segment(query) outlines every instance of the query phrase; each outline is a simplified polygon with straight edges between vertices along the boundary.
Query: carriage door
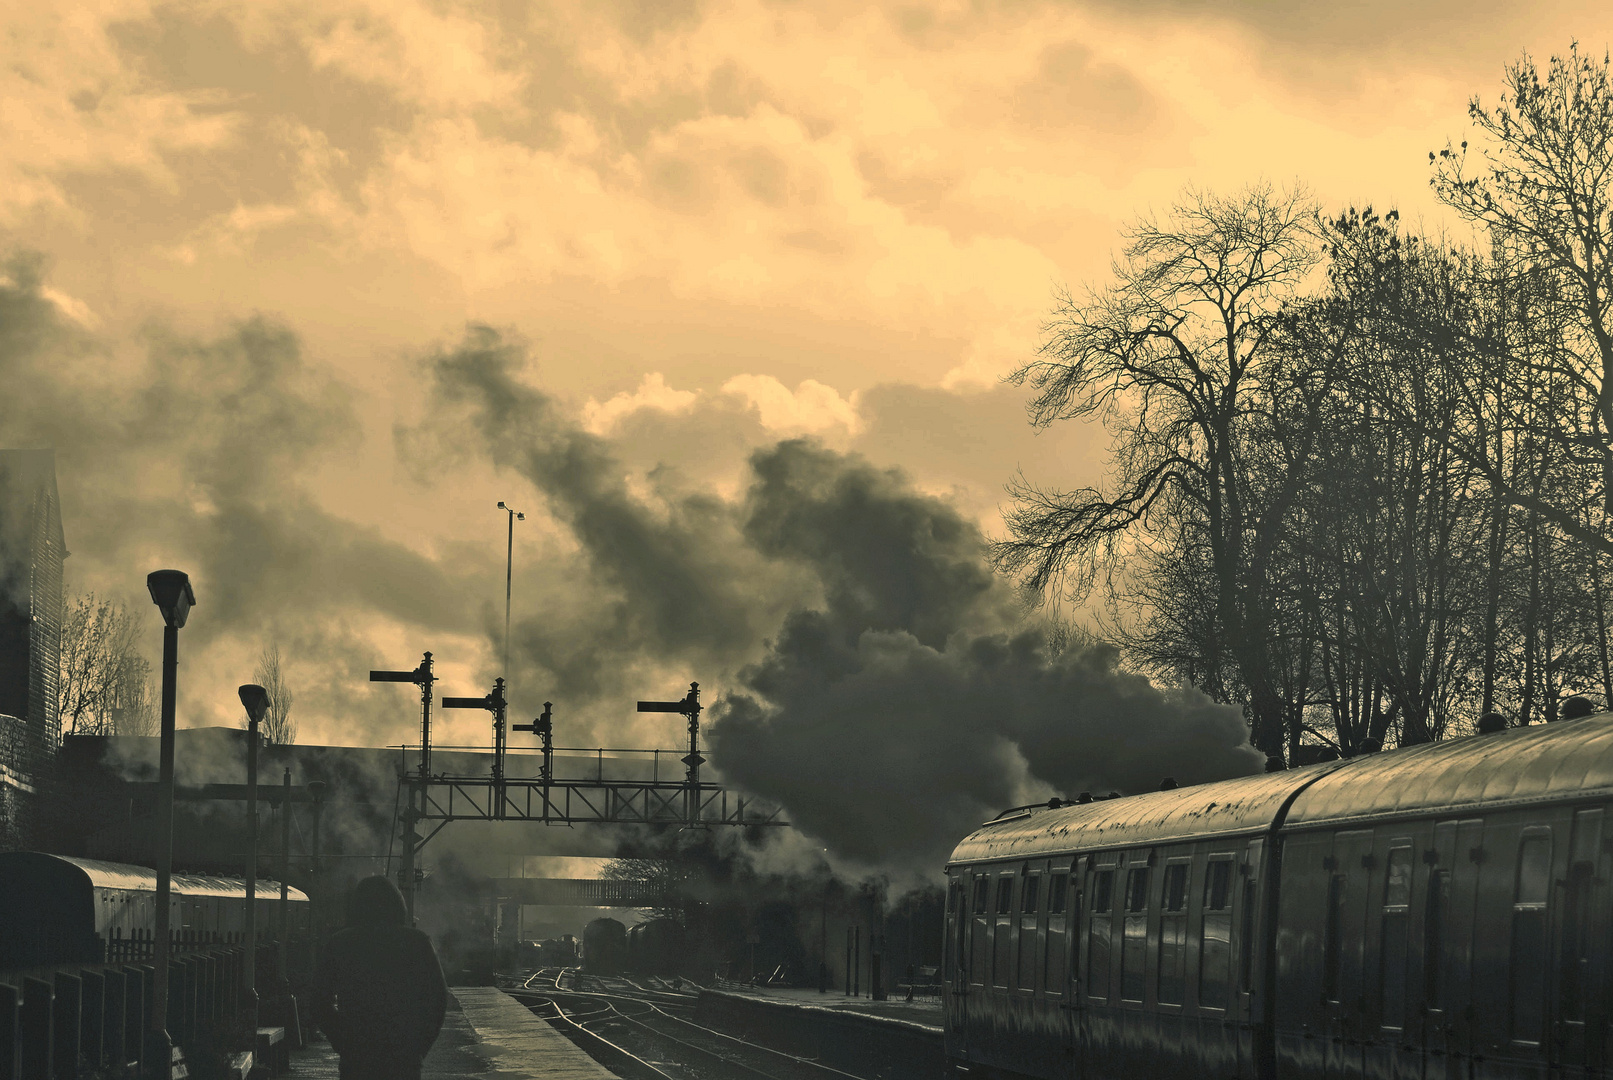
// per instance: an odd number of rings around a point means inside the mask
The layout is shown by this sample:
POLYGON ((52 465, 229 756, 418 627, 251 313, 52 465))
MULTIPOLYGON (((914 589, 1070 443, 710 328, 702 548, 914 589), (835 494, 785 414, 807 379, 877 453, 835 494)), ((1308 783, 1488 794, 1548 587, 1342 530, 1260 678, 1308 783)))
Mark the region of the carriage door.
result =
POLYGON ((961 871, 949 883, 947 909, 945 969, 944 989, 947 995, 944 1004, 946 1021, 945 1025, 948 1053, 967 1058, 967 1020, 969 945, 970 939, 969 874, 961 871))
POLYGON ((1468 1076, 1473 1045, 1471 989, 1472 971, 1471 949, 1473 940, 1479 862, 1473 856, 1482 849, 1483 821, 1473 820, 1436 822, 1424 902, 1423 963, 1424 1046, 1427 1054, 1426 1080, 1461 1080, 1468 1076))
POLYGON ((1266 968, 1263 939, 1269 935, 1265 915, 1261 908, 1264 840, 1254 840, 1247 845, 1235 897, 1237 928, 1236 983, 1234 1001, 1240 1077, 1253 1077, 1267 1073, 1258 1059, 1257 1028, 1264 1016, 1264 995, 1272 991, 1261 974, 1266 968))
POLYGON ((1324 863, 1328 876, 1323 942, 1323 1000, 1325 1044, 1324 1075, 1331 1080, 1361 1077, 1364 1065, 1363 1048, 1369 1033, 1366 1025, 1364 971, 1367 910, 1375 877, 1371 830, 1340 832, 1334 838, 1332 856, 1324 863))
POLYGON ((1072 863, 1053 860, 1048 881, 1046 951, 1044 988, 1047 1001, 1057 1007, 1049 1011, 1059 1032, 1063 1064, 1053 1074, 1066 1080, 1081 1080, 1080 1027, 1082 1005, 1078 972, 1078 949, 1081 903, 1080 878, 1081 860, 1078 856, 1072 863))
POLYGON ((1602 849, 1603 808, 1578 809, 1573 820, 1569 861, 1565 877, 1557 883, 1562 900, 1555 952, 1557 961, 1551 1056, 1552 1065, 1569 1076, 1604 1076, 1608 1021, 1605 998, 1599 989, 1606 985, 1609 905, 1607 856, 1602 849))

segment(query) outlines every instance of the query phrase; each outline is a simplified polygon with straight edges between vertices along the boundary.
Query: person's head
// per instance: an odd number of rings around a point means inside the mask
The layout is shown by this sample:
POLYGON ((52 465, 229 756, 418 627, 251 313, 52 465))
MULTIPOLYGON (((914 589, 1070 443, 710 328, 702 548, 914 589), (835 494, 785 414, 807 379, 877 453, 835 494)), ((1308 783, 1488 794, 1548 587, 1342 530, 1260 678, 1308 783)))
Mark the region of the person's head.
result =
POLYGON ((1480 717, 1478 724, 1478 734, 1491 734, 1505 730, 1508 725, 1505 716, 1497 712, 1489 712, 1480 717))
POLYGON ((347 925, 355 927, 393 925, 406 925, 408 920, 406 907, 401 893, 388 877, 382 876, 373 876, 358 881, 347 899, 347 925))
POLYGON ((1592 715, 1596 712, 1596 708, 1590 700, 1582 696, 1574 695, 1565 700, 1560 707, 1558 715, 1560 720, 1575 720, 1592 715))

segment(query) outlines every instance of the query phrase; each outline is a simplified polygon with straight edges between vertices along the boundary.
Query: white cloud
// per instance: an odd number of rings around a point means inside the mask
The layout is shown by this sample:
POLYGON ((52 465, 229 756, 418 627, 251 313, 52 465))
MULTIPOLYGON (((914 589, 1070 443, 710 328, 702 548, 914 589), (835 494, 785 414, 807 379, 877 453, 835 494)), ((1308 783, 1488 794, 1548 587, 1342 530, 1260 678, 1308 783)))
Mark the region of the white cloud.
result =
POLYGON ((793 392, 772 375, 743 374, 729 379, 722 387, 723 393, 742 397, 758 414, 763 427, 774 433, 823 433, 839 427, 852 436, 861 429, 861 421, 857 409, 857 395, 854 391, 849 400, 842 397, 835 388, 811 379, 803 380, 793 392))
POLYGON ((645 375, 638 388, 631 392, 618 393, 603 403, 590 399, 583 407, 584 426, 595 435, 606 435, 623 420, 633 414, 645 410, 652 410, 668 413, 686 412, 693 407, 700 395, 695 391, 677 390, 667 385, 661 372, 653 372, 645 375))
POLYGON ((94 329, 100 324, 100 320, 85 301, 49 286, 45 286, 40 289, 40 294, 52 303, 66 316, 87 329, 94 329))

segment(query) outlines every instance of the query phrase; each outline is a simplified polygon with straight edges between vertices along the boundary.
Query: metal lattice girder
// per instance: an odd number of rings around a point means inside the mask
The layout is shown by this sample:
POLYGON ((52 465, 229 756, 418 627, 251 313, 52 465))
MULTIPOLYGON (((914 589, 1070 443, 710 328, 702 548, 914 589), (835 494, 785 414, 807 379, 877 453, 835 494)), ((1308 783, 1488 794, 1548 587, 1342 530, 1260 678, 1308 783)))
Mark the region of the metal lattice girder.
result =
POLYGON ((676 898, 663 887, 640 881, 600 879, 524 878, 500 878, 488 881, 483 888, 487 895, 518 902, 525 905, 586 906, 620 908, 666 906, 676 898))
MULTIPOLYGON (((655 824, 689 824, 689 784, 672 781, 631 781, 561 780, 545 785, 536 780, 506 779, 500 783, 485 777, 456 778, 440 776, 423 782, 413 777, 401 781, 423 790, 419 820, 500 820, 541 821, 560 824, 601 823, 655 824)), ((695 818, 702 824, 785 826, 780 809, 732 793, 718 785, 699 784, 695 818)))

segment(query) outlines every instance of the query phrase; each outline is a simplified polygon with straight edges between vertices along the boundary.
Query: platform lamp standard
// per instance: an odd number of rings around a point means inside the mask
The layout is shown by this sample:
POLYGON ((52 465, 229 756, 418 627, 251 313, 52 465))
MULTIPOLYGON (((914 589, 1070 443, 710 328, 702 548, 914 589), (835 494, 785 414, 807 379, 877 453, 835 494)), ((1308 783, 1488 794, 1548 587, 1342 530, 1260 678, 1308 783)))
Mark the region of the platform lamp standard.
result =
POLYGON ((148 573, 148 590, 164 619, 157 835, 156 853, 157 871, 154 946, 153 1006, 149 1036, 155 1061, 163 1063, 163 1072, 171 1071, 173 1044, 166 1027, 168 1004, 174 786, 175 728, 179 629, 185 625, 190 608, 197 603, 187 573, 169 569, 148 573))
POLYGON ((497 506, 508 514, 506 593, 506 616, 503 641, 503 660, 501 672, 507 683, 509 675, 510 622, 512 583, 513 549, 513 525, 516 520, 524 520, 524 513, 518 512, 507 506, 505 502, 499 501, 497 506))
POLYGON ((248 854, 244 885, 245 889, 244 936, 246 944, 241 980, 240 1007, 247 1013, 249 1030, 255 1033, 258 1026, 258 998, 255 987, 256 951, 256 885, 258 850, 258 773, 259 725, 266 715, 271 703, 266 688, 255 684, 245 684, 238 688, 239 697, 248 715, 247 788, 247 813, 249 828, 248 854))

